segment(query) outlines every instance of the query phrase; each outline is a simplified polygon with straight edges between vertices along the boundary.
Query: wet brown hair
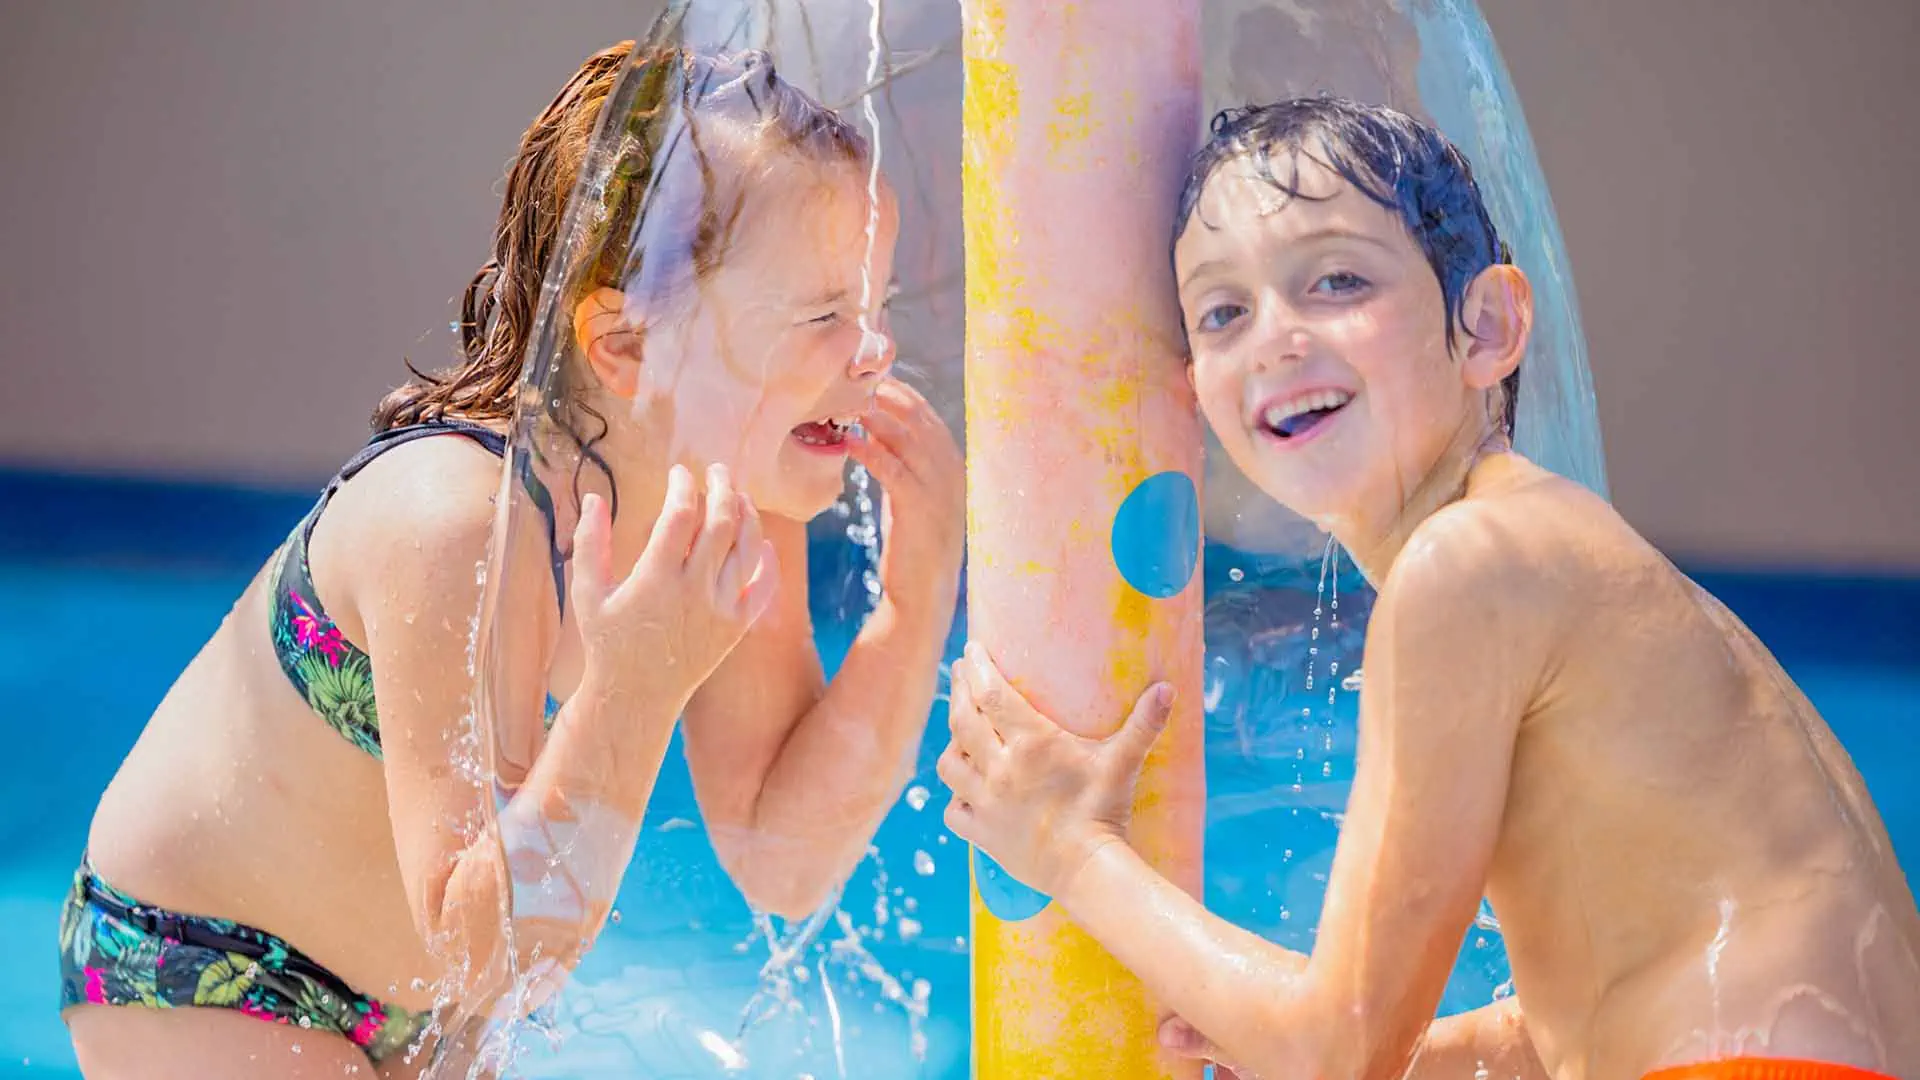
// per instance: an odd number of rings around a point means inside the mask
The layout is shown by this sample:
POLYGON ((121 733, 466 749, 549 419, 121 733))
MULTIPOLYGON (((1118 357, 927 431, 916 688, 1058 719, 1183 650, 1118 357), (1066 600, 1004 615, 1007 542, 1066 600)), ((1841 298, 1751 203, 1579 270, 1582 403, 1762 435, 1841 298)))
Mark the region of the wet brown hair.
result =
MULTIPOLYGON (((645 248, 647 277, 669 282, 701 278, 721 263, 751 182, 766 171, 751 167, 782 151, 823 162, 864 163, 868 145, 853 127, 778 75, 767 53, 755 51, 729 55, 674 46, 645 46, 627 40, 596 53, 579 68, 523 135, 508 176, 490 256, 465 288, 458 327, 462 360, 439 372, 425 373, 406 363, 415 379, 386 395, 371 417, 376 431, 453 416, 474 420, 512 419, 541 294, 567 222, 567 205, 584 172, 600 186, 597 200, 585 208, 572 278, 579 296, 600 285, 620 287, 641 275, 645 248), (619 97, 627 115, 609 120, 598 150, 594 146, 604 108, 621 86, 630 57, 635 81, 619 97), (697 169, 698 183, 664 183, 668 171, 682 167, 697 169), (708 132, 695 114, 724 121, 708 132), (673 232, 672 243, 657 245, 662 227, 673 232), (715 169, 723 156, 736 168, 715 169)), ((571 304, 557 316, 571 320, 571 304)))

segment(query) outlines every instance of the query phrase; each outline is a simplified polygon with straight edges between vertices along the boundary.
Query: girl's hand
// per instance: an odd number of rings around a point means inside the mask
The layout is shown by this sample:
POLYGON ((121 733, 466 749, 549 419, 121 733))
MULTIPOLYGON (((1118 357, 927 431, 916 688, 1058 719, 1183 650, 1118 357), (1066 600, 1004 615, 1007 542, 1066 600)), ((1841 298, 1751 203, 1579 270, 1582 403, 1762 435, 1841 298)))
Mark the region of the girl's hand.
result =
POLYGON ((980 646, 970 644, 963 659, 955 663, 950 718, 953 739, 939 760, 936 773, 953 791, 945 822, 954 833, 980 847, 1014 877, 1035 889, 1057 898, 1094 852, 1108 842, 1125 842, 1139 769, 1170 714, 1173 688, 1163 683, 1147 689, 1118 733, 1104 739, 1086 739, 1064 730, 1039 712, 1004 680, 980 646))
POLYGON ((595 494, 585 496, 575 537, 574 575, 570 594, 586 653, 586 682, 597 689, 644 695, 644 700, 683 703, 711 675, 768 606, 777 586, 777 565, 771 544, 763 539, 758 513, 749 500, 733 489, 725 466, 712 466, 704 498, 696 491, 691 472, 678 464, 670 471, 667 497, 645 548, 623 581, 610 581, 610 517, 606 502, 595 494))
POLYGON ((886 596, 904 612, 950 621, 957 598, 959 571, 965 544, 965 462, 951 433, 923 396, 905 383, 890 377, 882 381, 873 409, 862 420, 863 433, 851 439, 850 454, 866 468, 883 489, 881 577, 886 596))

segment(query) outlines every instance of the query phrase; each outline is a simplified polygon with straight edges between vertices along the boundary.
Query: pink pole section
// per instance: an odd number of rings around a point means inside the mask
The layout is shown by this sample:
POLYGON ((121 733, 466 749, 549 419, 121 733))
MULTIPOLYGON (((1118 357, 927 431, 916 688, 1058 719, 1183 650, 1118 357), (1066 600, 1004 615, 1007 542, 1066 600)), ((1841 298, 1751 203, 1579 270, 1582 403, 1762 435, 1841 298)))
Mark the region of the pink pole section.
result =
MULTIPOLYGON (((970 574, 969 628, 1021 690, 1051 714, 1091 735, 1110 734, 1151 680, 1169 678, 1178 691, 1176 714, 1142 775, 1131 840, 1168 877, 1198 895, 1204 808, 1199 490, 1201 434, 1186 374, 1168 253, 1172 214, 1199 120, 1198 0, 965 0, 964 134, 970 574)), ((1049 903, 975 851, 972 937, 975 1077, 982 1079, 1197 1077, 1199 1067, 1160 1056, 1155 1039, 1158 1012, 1141 985, 1049 903)))

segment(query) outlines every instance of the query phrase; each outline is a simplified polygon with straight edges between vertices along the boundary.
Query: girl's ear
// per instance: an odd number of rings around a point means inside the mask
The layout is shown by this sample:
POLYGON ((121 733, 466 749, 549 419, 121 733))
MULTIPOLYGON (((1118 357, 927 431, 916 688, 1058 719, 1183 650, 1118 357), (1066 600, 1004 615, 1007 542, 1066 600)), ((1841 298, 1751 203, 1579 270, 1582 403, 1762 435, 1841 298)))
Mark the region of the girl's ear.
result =
POLYGON ((1460 367, 1463 379, 1474 389, 1486 390, 1497 386, 1520 365, 1529 341, 1533 317, 1532 286, 1523 272, 1511 264, 1497 264, 1484 269, 1469 285, 1462 303, 1462 328, 1465 332, 1460 367))
POLYGON ((603 286, 589 293, 578 302, 572 315, 577 347, 597 379, 608 391, 620 397, 631 398, 637 393, 643 352, 644 328, 638 313, 629 310, 628 297, 620 290, 603 286))

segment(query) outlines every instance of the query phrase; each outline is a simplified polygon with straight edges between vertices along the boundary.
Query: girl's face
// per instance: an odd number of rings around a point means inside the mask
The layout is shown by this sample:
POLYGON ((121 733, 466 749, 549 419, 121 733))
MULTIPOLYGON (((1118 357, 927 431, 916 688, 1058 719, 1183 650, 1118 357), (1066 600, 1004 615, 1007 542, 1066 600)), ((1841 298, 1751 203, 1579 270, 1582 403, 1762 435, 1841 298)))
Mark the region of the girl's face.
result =
POLYGON ((792 160, 775 163, 756 180, 740 211, 718 266, 665 301, 655 313, 631 312, 628 319, 645 323, 633 396, 635 419, 647 428, 649 443, 662 438, 671 461, 688 465, 698 477, 711 462, 727 464, 735 482, 763 512, 804 521, 827 509, 843 491, 847 431, 868 409, 895 355, 885 310, 899 217, 894 197, 883 181, 872 199, 864 170, 850 165, 821 166, 792 160))
MULTIPOLYGON (((1337 534, 1343 525, 1391 521, 1468 427, 1486 424, 1486 363, 1462 363, 1449 352, 1443 296, 1435 273, 1397 216, 1306 155, 1300 156, 1298 189, 1310 198, 1290 198, 1243 160, 1227 164, 1208 182, 1174 252, 1182 315, 1192 351, 1191 374, 1203 412, 1230 457, 1251 480, 1281 504, 1337 534)), ((1290 164, 1276 160, 1275 173, 1287 177, 1290 164)))

